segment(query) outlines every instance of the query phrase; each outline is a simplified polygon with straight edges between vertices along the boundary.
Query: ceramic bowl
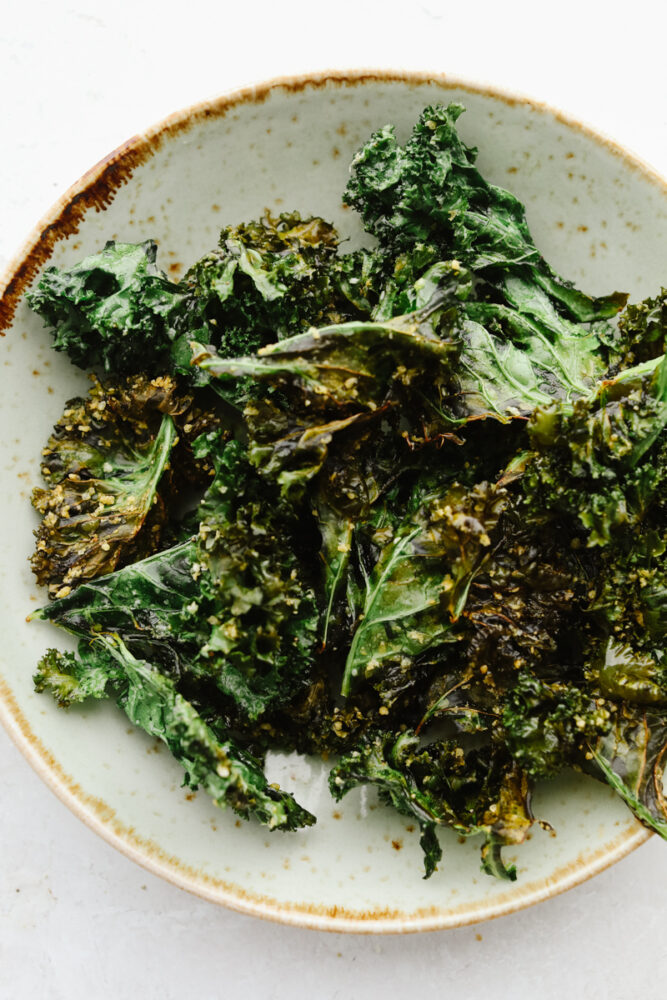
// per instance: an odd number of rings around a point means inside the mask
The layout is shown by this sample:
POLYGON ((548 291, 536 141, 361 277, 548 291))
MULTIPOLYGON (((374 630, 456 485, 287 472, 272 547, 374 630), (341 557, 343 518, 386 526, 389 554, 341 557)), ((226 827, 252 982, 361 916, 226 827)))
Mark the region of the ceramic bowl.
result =
POLYGON ((111 702, 64 712, 32 689, 31 672, 46 646, 63 643, 63 636, 44 623, 25 624, 25 615, 45 600, 27 567, 36 519, 29 503, 30 489, 39 482, 39 453, 66 398, 86 387, 86 378, 50 348, 50 337, 22 297, 47 262, 64 265, 98 249, 108 239, 139 241, 153 236, 159 243, 158 263, 173 277, 215 244, 220 226, 258 217, 266 207, 276 211, 294 208, 331 219, 351 247, 363 239, 357 218, 340 201, 352 155, 373 129, 393 121, 403 138, 426 103, 458 100, 468 108, 460 123, 464 140, 479 147, 481 171, 522 198, 536 242, 558 271, 592 294, 622 289, 639 298, 664 285, 667 254, 666 183, 624 151, 570 119, 536 103, 443 77, 398 73, 330 73, 314 77, 278 81, 187 109, 126 143, 91 170, 63 196, 31 236, 6 274, 0 317, 6 335, 0 344, 3 494, 1 585, 4 628, 0 689, 0 715, 11 735, 44 780, 80 818, 116 847, 153 872, 212 901, 256 915, 319 929, 380 932, 430 930, 479 921, 540 901, 595 874, 643 842, 648 835, 613 793, 594 781, 573 775, 538 788, 535 812, 553 826, 553 834, 539 828, 516 853, 517 883, 502 883, 479 872, 479 844, 443 835, 444 860, 430 881, 423 881, 417 829, 362 789, 336 805, 328 795, 325 768, 315 760, 272 754, 268 772, 319 817, 316 827, 293 834, 273 833, 214 808, 205 797, 180 788, 181 771, 166 751, 132 727, 111 702))

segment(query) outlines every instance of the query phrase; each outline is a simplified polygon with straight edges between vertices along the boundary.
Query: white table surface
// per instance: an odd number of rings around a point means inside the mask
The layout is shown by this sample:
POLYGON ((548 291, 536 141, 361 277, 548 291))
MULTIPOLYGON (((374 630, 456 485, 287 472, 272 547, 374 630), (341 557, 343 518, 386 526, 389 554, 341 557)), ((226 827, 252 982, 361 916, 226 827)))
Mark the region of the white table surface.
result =
MULTIPOLYGON (((546 101, 605 132, 667 175, 667 79, 665 68, 667 16, 663 3, 569 0, 547 5, 531 0, 427 0, 341 0, 325 5, 314 0, 253 1, 193 0, 178 5, 134 0, 113 1, 16 0, 4 5, 0 27, 0 272, 55 198, 99 158, 134 133, 181 106, 274 76, 325 68, 363 67, 428 69, 493 84, 546 101)), ((616 999, 663 998, 667 992, 667 845, 655 839, 594 880, 537 907, 476 927, 419 935, 380 938, 321 933, 290 928, 242 916, 197 899, 143 871, 90 832, 48 791, 4 733, 0 730, 0 997, 59 1000, 111 998, 248 998, 252 1000, 425 996, 616 999)))

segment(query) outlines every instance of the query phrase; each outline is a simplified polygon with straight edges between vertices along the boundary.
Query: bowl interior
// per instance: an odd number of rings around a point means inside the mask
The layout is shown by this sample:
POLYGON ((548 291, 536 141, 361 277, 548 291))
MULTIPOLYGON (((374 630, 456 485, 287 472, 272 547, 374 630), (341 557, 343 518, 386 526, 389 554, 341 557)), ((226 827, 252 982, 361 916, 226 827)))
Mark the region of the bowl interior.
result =
MULTIPOLYGON (((40 321, 21 301, 1 346, 3 386, 0 408, 6 433, 0 441, 5 511, 0 527, 3 560, 0 569, 5 626, 0 709, 5 724, 46 781, 90 825, 136 860, 180 885, 241 910, 296 923, 339 930, 412 930, 451 926, 507 912, 567 888, 620 857, 648 836, 610 790, 574 774, 537 790, 535 812, 555 828, 552 834, 540 829, 515 853, 520 879, 509 887, 479 872, 479 843, 443 835, 444 860, 430 881, 422 880, 418 829, 361 789, 336 806, 328 794, 325 765, 311 759, 271 754, 268 772, 319 817, 315 828, 293 834, 272 833, 215 809, 204 796, 180 788, 181 771, 165 749, 134 729, 111 703, 64 712, 32 689, 31 675, 39 655, 50 645, 66 646, 62 634, 42 623, 26 624, 24 616, 45 600, 28 567, 36 518, 29 504, 30 489, 39 483, 39 453, 67 398, 86 387, 86 377, 54 351, 40 321)), ((215 244, 222 225, 294 208, 333 220, 349 248, 367 240, 355 214, 340 205, 350 158, 372 130, 391 120, 403 139, 425 104, 456 99, 468 108, 460 123, 464 140, 480 148, 479 166, 491 180, 514 191, 525 202, 535 242, 558 271, 592 294, 625 289, 635 298, 655 291, 666 280, 662 266, 667 254, 665 185, 625 154, 584 129, 537 105, 443 80, 401 76, 357 76, 293 82, 227 98, 185 114, 133 142, 81 181, 51 214, 49 231, 30 241, 19 263, 26 274, 44 263, 72 263, 112 239, 134 242, 153 237, 159 242, 158 263, 173 277, 215 244), (72 204, 78 204, 77 231, 72 231, 72 204)))

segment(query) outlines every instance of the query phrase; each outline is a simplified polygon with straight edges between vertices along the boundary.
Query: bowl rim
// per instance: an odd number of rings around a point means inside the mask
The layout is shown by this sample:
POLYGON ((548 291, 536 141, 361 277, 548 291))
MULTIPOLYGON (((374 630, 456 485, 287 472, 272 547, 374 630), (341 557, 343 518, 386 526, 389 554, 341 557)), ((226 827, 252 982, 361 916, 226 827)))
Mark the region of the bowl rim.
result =
MULTIPOLYGON (((6 679, 0 675, 0 720, 12 740, 43 781, 79 819, 107 842, 148 871, 200 897, 243 913, 310 929, 359 933, 406 933, 462 927, 512 913, 570 889, 604 870, 647 841, 653 834, 632 818, 612 842, 594 852, 588 852, 544 878, 524 882, 488 901, 450 909, 430 907, 407 913, 392 909, 360 911, 340 907, 286 902, 245 890, 241 886, 212 877, 168 854, 157 844, 142 837, 119 821, 111 806, 85 792, 63 768, 31 728, 6 679)), ((331 85, 356 86, 371 82, 420 84, 435 83, 445 91, 453 89, 491 98, 511 106, 518 104, 550 116, 611 152, 667 196, 667 182, 653 167, 604 134, 544 102, 488 84, 436 72, 371 68, 321 71, 277 77, 186 106, 129 138, 90 168, 62 194, 38 222, 0 275, 0 335, 5 336, 23 293, 48 260, 56 243, 75 233, 89 209, 103 210, 110 204, 119 188, 130 179, 135 169, 156 153, 164 142, 205 119, 222 117, 240 104, 262 104, 275 90, 297 92, 331 85)))

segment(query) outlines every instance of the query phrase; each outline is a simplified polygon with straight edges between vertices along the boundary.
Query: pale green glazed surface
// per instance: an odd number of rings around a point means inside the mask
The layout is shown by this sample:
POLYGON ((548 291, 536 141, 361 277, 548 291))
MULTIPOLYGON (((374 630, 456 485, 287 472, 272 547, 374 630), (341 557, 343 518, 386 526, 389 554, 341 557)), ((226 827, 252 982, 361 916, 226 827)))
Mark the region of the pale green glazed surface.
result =
MULTIPOLYGON (((593 781, 573 777, 544 787, 535 797, 535 814, 554 826, 555 836, 536 827, 532 839, 516 852, 520 880, 509 887, 480 873, 477 841, 459 844, 455 836, 443 836, 445 854, 438 873, 423 882, 417 830, 363 789, 336 806, 327 794, 326 769, 313 760, 272 756, 268 772, 319 817, 316 827, 294 834, 274 834, 215 809, 202 795, 185 795, 178 766, 109 703, 66 713, 32 690, 31 672, 46 645, 64 645, 62 636, 44 623, 26 624, 24 618, 46 597, 35 585, 27 563, 36 519, 29 505, 30 489, 39 482, 39 452, 67 397, 86 386, 85 377, 54 351, 40 321, 22 304, 0 348, 3 500, 0 577, 4 630, 0 672, 5 684, 0 715, 32 763, 77 813, 132 857, 183 886, 219 902, 286 921, 337 930, 396 931, 452 926, 497 915, 544 898, 603 868, 646 837, 615 796, 593 781)), ((292 89, 277 87, 263 100, 246 99, 165 138, 102 212, 88 210, 78 233, 57 243, 50 261, 63 265, 99 248, 108 238, 130 241, 157 238, 161 267, 175 275, 214 244, 221 225, 259 216, 265 207, 319 214, 332 220, 353 245, 363 239, 354 215, 339 204, 351 155, 372 129, 393 120, 403 136, 425 103, 460 99, 469 108, 460 125, 465 141, 480 146, 480 168, 496 183, 510 188, 526 202, 534 239, 555 268, 591 293, 627 290, 635 298, 654 291, 665 281, 667 201, 665 185, 613 148, 544 109, 443 83, 412 80, 368 79, 292 89)))

